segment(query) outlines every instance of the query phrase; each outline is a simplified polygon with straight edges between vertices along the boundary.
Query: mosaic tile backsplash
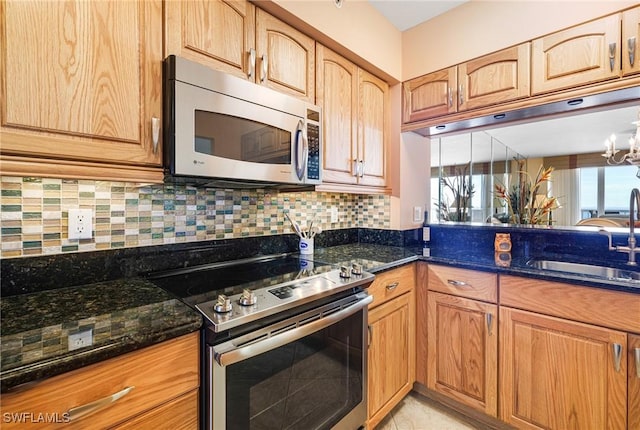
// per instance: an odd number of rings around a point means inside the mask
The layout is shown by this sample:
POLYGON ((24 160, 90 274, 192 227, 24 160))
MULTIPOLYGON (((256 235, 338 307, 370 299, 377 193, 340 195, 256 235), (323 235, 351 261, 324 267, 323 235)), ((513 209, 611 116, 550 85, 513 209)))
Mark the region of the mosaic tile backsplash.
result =
POLYGON ((134 183, 23 177, 1 177, 1 214, 2 258, 112 249, 119 248, 292 233, 290 225, 284 215, 285 210, 303 226, 315 218, 314 224, 325 230, 331 230, 356 227, 385 229, 390 227, 390 200, 388 196, 306 192, 280 193, 264 189, 241 190, 198 188, 181 185, 167 185, 139 186, 134 183), (93 237, 89 239, 68 239, 68 209, 85 208, 93 210, 93 237), (339 222, 331 224, 330 207, 338 208, 339 222))

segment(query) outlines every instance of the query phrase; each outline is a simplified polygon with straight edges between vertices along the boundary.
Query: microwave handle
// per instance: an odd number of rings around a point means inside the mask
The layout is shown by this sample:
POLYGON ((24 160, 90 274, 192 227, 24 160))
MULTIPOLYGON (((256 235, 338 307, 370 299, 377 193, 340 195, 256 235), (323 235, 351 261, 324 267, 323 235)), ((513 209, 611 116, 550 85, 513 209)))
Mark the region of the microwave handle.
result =
POLYGON ((295 168, 297 177, 301 182, 304 178, 308 157, 308 141, 306 133, 305 126, 303 121, 299 121, 296 131, 295 138, 295 143, 294 147, 295 151, 295 168), (300 144, 302 143, 302 149, 300 144))

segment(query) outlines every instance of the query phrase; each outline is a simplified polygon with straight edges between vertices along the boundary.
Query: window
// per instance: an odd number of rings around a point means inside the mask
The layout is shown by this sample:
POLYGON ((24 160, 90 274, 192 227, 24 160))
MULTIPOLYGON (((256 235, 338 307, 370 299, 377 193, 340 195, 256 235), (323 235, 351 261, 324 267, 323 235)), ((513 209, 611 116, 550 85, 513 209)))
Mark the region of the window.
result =
POLYGON ((614 166, 587 168, 580 168, 580 205, 582 218, 586 218, 602 216, 616 216, 625 217, 629 215, 629 198, 632 188, 639 186, 635 178, 638 167, 630 165, 614 166))

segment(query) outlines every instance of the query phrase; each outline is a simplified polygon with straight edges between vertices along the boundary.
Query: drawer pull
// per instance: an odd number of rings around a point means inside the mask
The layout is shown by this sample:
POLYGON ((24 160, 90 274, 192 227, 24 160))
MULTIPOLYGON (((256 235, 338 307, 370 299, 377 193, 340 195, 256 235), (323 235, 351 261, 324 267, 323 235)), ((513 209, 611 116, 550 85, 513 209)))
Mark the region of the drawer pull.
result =
POLYGON ((613 343, 612 346, 614 357, 614 368, 616 372, 620 372, 621 368, 622 349, 622 345, 621 344, 613 343))
POLYGON ((394 283, 387 285, 386 288, 388 291, 392 291, 396 289, 398 287, 399 283, 400 282, 394 282, 394 283))
POLYGON ((84 417, 94 413, 118 400, 126 395, 136 387, 133 386, 129 386, 118 392, 103 398, 84 405, 71 408, 67 411, 68 415, 70 421, 78 420, 84 417))
POLYGON ((634 351, 635 358, 636 374, 639 379, 640 377, 640 348, 635 348, 634 351))
POLYGON ((448 279, 447 282, 452 285, 458 287, 470 287, 471 285, 463 281, 448 279))

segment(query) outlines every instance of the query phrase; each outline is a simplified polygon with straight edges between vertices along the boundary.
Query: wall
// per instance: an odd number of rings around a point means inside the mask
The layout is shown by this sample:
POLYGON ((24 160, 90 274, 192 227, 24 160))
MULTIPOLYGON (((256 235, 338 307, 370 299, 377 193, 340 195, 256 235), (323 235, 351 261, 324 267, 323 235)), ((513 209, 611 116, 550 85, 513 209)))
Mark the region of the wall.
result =
POLYGON ((402 81, 435 71, 568 27, 633 6, 636 1, 554 1, 512 0, 498 1, 473 0, 402 33, 402 81))
POLYGON ((292 233, 292 229, 283 214, 287 211, 304 226, 315 216, 315 224, 326 230, 356 227, 390 228, 390 208, 389 197, 315 192, 277 193, 261 189, 241 190, 207 189, 168 185, 139 187, 133 183, 37 178, 1 177, 1 258, 111 249, 129 247, 292 233), (93 238, 84 240, 68 239, 68 209, 79 207, 94 210, 93 238), (329 209, 335 205, 339 212, 339 222, 331 224, 329 209))

